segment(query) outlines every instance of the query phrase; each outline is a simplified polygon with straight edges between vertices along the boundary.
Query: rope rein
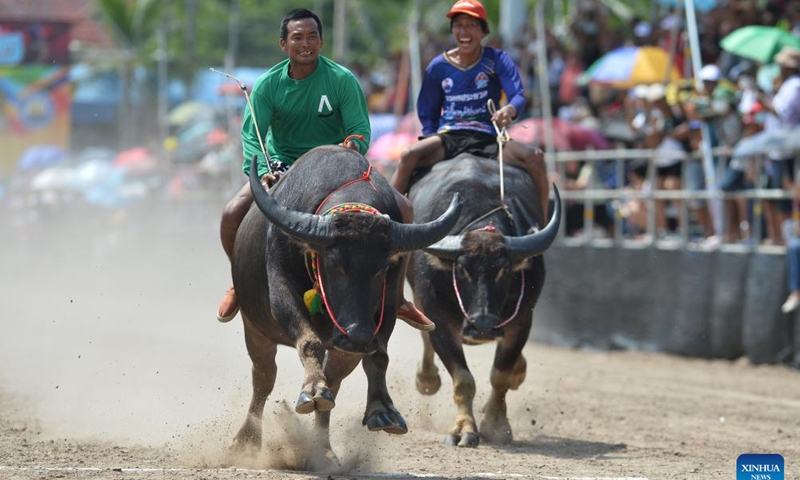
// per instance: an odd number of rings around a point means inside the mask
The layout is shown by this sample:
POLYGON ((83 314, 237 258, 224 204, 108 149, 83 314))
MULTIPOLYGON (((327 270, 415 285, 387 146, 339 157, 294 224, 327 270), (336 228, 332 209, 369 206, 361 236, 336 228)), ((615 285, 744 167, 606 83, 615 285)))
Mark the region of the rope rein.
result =
MULTIPOLYGON (((504 204, 504 186, 503 153, 503 145, 511 139, 506 128, 507 127, 499 128, 496 122, 492 121, 493 126, 497 135, 499 168, 500 180, 500 199, 504 204)), ((487 102, 487 109, 492 116, 496 113, 497 109, 493 100, 489 99, 487 102)))
MULTIPOLYGON (((504 144, 508 142, 510 138, 506 127, 500 128, 495 121, 491 121, 497 135, 500 184, 500 193, 501 205, 489 211, 471 222, 460 231, 466 231, 469 227, 499 211, 504 211, 514 221, 505 203, 504 187, 503 154, 503 150, 504 144)), ((519 295, 516 304, 514 312, 507 318, 493 328, 498 329, 503 327, 513 320, 518 314, 524 297, 525 287, 525 274, 521 271, 521 283, 519 295)), ((461 311, 465 319, 470 322, 473 321, 465 308, 457 281, 456 272, 456 265, 454 261, 451 270, 453 288, 461 311)), ((487 100, 487 109, 492 116, 496 113, 497 109, 493 99, 487 100)), ((490 221, 490 224, 478 230, 492 231, 497 230, 490 221)))
MULTIPOLYGON (((504 204, 501 205, 491 210, 472 221, 460 230, 460 233, 464 233, 473 225, 479 222, 484 219, 489 217, 493 214, 500 211, 504 211, 508 217, 511 222, 515 222, 514 221, 513 217, 509 211, 508 207, 504 204)), ((484 227, 485 230, 489 227, 484 227)))
MULTIPOLYGON (((500 323, 494 326, 493 328, 498 329, 503 327, 509 323, 518 315, 522 301, 524 297, 525 285, 525 276, 524 272, 521 272, 521 282, 520 291, 514 312, 510 316, 500 323)), ((458 285, 456 276, 455 263, 454 261, 452 268, 452 280, 453 286, 459 306, 464 317, 468 321, 472 324, 472 319, 465 308, 463 302, 458 285)))
POLYGON ((372 171, 372 164, 369 164, 367 170, 363 172, 361 177, 355 179, 345 183, 332 191, 325 197, 316 209, 315 214, 319 214, 320 210, 325 203, 333 194, 342 189, 348 186, 359 182, 364 181, 368 182, 373 189, 377 189, 376 188, 370 179, 372 171))

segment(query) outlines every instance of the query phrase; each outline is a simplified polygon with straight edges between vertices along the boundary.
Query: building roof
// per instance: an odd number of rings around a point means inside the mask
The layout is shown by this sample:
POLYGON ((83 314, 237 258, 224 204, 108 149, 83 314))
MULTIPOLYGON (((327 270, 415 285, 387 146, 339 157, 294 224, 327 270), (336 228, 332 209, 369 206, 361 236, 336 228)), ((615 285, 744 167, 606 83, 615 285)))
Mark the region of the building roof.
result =
POLYGON ((72 24, 72 38, 88 46, 104 50, 116 48, 104 24, 94 19, 97 8, 97 0, 0 0, 0 20, 13 21, 43 21, 68 22, 72 24))

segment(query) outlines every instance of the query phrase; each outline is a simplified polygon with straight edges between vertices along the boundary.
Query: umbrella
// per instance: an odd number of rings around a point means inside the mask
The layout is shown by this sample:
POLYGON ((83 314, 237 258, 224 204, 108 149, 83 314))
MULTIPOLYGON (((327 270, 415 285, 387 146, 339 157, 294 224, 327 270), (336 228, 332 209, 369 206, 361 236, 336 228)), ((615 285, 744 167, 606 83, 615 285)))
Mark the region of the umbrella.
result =
MULTIPOLYGON (((703 12, 706 12, 717 6, 717 0, 694 0, 694 5, 696 10, 703 12)), ((679 2, 682 7, 684 3, 684 0, 658 0, 659 4, 666 7, 676 7, 679 2)))
POLYGON ((206 135, 205 139, 205 143, 209 145, 222 145, 227 142, 229 137, 227 133, 224 129, 220 128, 215 128, 206 135))
MULTIPOLYGON (((235 82, 230 82, 220 85, 217 89, 217 93, 221 95, 244 95, 244 92, 239 84, 235 82)), ((252 88, 246 85, 245 86, 249 92, 252 88)))
POLYGON ((87 148, 78 153, 75 157, 75 162, 80 164, 81 163, 93 161, 105 161, 111 163, 118 153, 109 148, 101 147, 87 147, 87 148))
POLYGON ((53 145, 41 145, 37 146, 29 147, 20 158, 17 164, 17 168, 21 171, 27 171, 41 169, 49 167, 61 162, 67 159, 68 155, 67 151, 61 147, 53 145))
POLYGON ((590 82, 606 84, 616 88, 625 89, 643 84, 664 83, 681 79, 681 75, 676 67, 669 68, 670 57, 667 51, 659 47, 644 46, 642 47, 621 47, 613 50, 604 55, 592 64, 580 77, 579 83, 585 84, 590 82))
POLYGON ((116 156, 113 162, 113 166, 117 168, 123 168, 128 172, 146 174, 155 170, 157 166, 157 161, 149 152, 145 147, 138 147, 121 152, 116 156))
POLYGON ((735 30, 723 38, 720 42, 720 48, 741 57, 764 63, 770 63, 779 50, 785 46, 800 48, 800 38, 787 31, 774 27, 755 25, 748 25, 735 30))
POLYGON ((627 122, 617 121, 603 123, 602 130, 602 134, 606 139, 628 143, 632 143, 643 138, 643 134, 633 130, 627 122))
POLYGON ((213 108, 203 103, 195 101, 188 101, 179 105, 170 111, 168 115, 168 121, 169 125, 179 127, 202 121, 212 120, 214 116, 213 108))
POLYGON ((370 147, 366 154, 367 157, 373 160, 385 160, 398 161, 404 149, 413 144, 417 141, 417 136, 409 133, 389 133, 381 136, 372 142, 370 147))
MULTIPOLYGON (((556 151, 585 150, 589 148, 606 149, 611 147, 610 142, 598 131, 573 123, 554 118, 552 122, 553 128, 553 146, 556 151)), ((545 130, 545 120, 541 118, 527 118, 511 126, 508 131, 512 139, 523 143, 536 144, 540 146, 547 145, 544 138, 545 130)))
POLYGON ((31 190, 38 191, 63 189, 68 187, 71 181, 71 171, 68 167, 57 165, 43 169, 33 177, 30 184, 31 190))

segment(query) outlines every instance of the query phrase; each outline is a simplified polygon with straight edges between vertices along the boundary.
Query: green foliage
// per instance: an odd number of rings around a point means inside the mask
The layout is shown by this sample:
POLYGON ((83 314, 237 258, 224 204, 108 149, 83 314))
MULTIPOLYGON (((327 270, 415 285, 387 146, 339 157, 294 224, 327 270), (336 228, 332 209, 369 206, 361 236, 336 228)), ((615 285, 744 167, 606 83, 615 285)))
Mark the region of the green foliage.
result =
POLYGON ((136 0, 132 2, 125 0, 99 0, 98 4, 101 12, 109 24, 112 34, 120 43, 123 48, 136 51, 144 49, 151 42, 160 18, 162 4, 155 0, 136 0))
MULTIPOLYGON (((164 28, 168 39, 168 55, 171 75, 190 80, 194 72, 205 67, 223 65, 229 40, 230 13, 237 0, 98 0, 99 9, 121 47, 134 62, 149 69, 154 68, 155 39, 158 28, 164 28)), ((349 65, 357 63, 369 68, 379 65, 407 48, 409 20, 415 1, 419 4, 419 27, 424 42, 426 35, 449 35, 449 23, 445 17, 452 0, 426 1, 422 0, 347 0, 347 57, 343 62, 349 65)), ((314 0, 299 5, 296 0, 239 0, 240 17, 236 64, 267 68, 286 57, 279 46, 279 30, 281 18, 293 8, 306 7, 316 11, 324 23, 324 55, 332 56, 334 40, 334 0, 314 0)), ((651 0, 599 0, 603 3, 621 5, 647 19, 652 12, 651 0)), ((494 32, 498 30, 501 0, 483 0, 494 32)), ((548 2, 548 15, 552 15, 553 1, 562 1, 565 13, 572 2, 568 0, 539 0, 548 2)), ((527 0, 532 15, 537 0, 527 0)))

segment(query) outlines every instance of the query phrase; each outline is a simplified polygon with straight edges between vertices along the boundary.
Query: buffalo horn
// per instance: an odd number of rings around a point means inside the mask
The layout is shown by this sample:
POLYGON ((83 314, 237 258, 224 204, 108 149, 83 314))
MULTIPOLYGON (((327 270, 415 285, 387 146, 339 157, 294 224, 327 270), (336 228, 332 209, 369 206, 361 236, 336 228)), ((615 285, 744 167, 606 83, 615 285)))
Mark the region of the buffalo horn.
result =
POLYGON ((561 219, 561 199, 557 188, 554 184, 554 212, 548 224, 541 230, 532 234, 526 235, 519 237, 512 237, 506 236, 505 239, 510 258, 514 261, 516 261, 538 255, 547 250, 555 239, 558 233, 561 219))
POLYGON ((325 246, 333 243, 333 239, 331 223, 331 217, 311 214, 288 209, 282 205, 270 194, 264 188, 258 175, 257 166, 257 159, 254 154, 250 169, 250 185, 254 200, 260 210, 271 223, 288 235, 300 241, 309 243, 314 245, 325 246))
MULTIPOLYGON (((543 230, 523 236, 504 236, 510 258, 515 261, 535 256, 545 251, 552 243, 557 236, 561 219, 561 201, 558 189, 554 185, 555 203, 553 216, 543 230)), ((437 257, 449 260, 455 260, 461 253, 463 235, 448 235, 438 242, 424 249, 428 253, 437 257)))
POLYGON ((419 224, 406 224, 398 222, 392 222, 392 238, 393 243, 392 248, 394 251, 401 252, 411 251, 426 247, 444 238, 452 229, 455 225, 460 215, 462 205, 460 201, 459 194, 455 193, 447 210, 438 218, 430 222, 419 224))

